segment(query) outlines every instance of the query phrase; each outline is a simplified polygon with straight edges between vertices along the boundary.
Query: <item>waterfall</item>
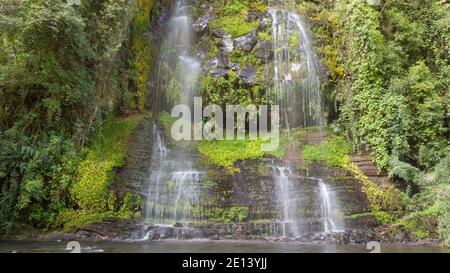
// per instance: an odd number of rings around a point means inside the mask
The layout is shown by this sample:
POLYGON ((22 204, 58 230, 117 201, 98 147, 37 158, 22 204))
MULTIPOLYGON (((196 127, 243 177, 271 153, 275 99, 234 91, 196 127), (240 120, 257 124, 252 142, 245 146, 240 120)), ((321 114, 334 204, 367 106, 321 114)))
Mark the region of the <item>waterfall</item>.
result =
POLYGON ((275 189, 280 218, 276 221, 279 227, 273 234, 276 236, 291 236, 295 237, 310 232, 331 232, 338 231, 343 229, 342 221, 335 215, 339 208, 339 203, 336 198, 334 193, 321 178, 296 176, 290 168, 278 166, 272 166, 273 173, 272 174, 275 185, 275 189))
POLYGON ((199 192, 201 188, 201 184, 207 173, 194 170, 192 165, 195 160, 191 155, 175 147, 173 151, 165 146, 164 137, 160 129, 155 124, 154 129, 154 144, 152 161, 153 165, 150 176, 147 182, 147 186, 145 212, 145 222, 155 224, 165 224, 188 223, 193 220, 191 213, 194 207, 201 203, 199 192))
MULTIPOLYGON (((273 92, 282 112, 282 121, 286 129, 303 128, 323 125, 321 98, 320 66, 307 26, 298 14, 283 8, 278 9, 272 8, 270 12, 272 20, 274 58, 273 69, 273 92)), ((205 219, 198 215, 197 209, 205 204, 205 193, 202 188, 205 183, 207 174, 193 165, 197 160, 196 154, 190 152, 184 147, 175 143, 167 144, 163 130, 155 123, 153 133, 154 144, 151 171, 146 183, 145 223, 161 226, 181 224, 185 227, 189 224, 205 219)), ((272 177, 276 198, 276 205, 279 211, 276 221, 270 221, 275 234, 282 236, 298 236, 306 232, 330 232, 338 229, 340 225, 335 216, 335 212, 339 207, 333 192, 322 179, 312 177, 300 178, 291 167, 271 163, 272 177)), ((195 57, 193 46, 192 23, 192 8, 187 1, 175 1, 171 18, 165 23, 166 37, 163 41, 160 54, 157 91, 162 104, 158 109, 168 111, 175 105, 180 103, 192 106, 194 96, 197 90, 201 69, 200 61, 195 57)), ((231 36, 226 36, 224 41, 229 51, 233 48, 231 36)))
POLYGON ((177 0, 175 3, 172 16, 165 27, 166 36, 162 43, 159 61, 158 86, 157 90, 158 96, 154 99, 160 99, 162 104, 161 109, 169 112, 174 105, 182 104, 192 106, 195 93, 198 87, 198 83, 201 73, 201 67, 200 62, 197 58, 193 56, 193 35, 192 26, 193 22, 192 15, 193 11, 189 1, 177 0))
POLYGON ((273 169, 273 175, 276 186, 277 191, 278 203, 280 204, 282 215, 280 222, 281 226, 282 236, 286 236, 291 234, 295 235, 299 234, 297 224, 298 220, 296 210, 296 199, 299 197, 293 196, 293 192, 291 189, 292 186, 289 180, 289 175, 292 175, 292 171, 288 168, 284 167, 274 166, 273 169))
POLYGON ((321 204, 321 215, 323 226, 324 232, 336 231, 340 229, 341 225, 340 221, 338 221, 334 215, 333 209, 337 209, 336 201, 334 197, 330 192, 327 185, 323 181, 322 179, 318 179, 321 204))
MULTIPOLYGON (((153 128, 153 136, 154 142, 151 173, 146 184, 145 222, 158 225, 169 225, 192 222, 195 218, 192 214, 193 209, 201 203, 200 198, 201 184, 207 173, 195 169, 193 165, 197 159, 195 155, 190 153, 183 147, 175 143, 168 148, 163 131, 155 124, 153 128)), ((162 96, 157 96, 164 104, 162 110, 170 111, 171 106, 178 104, 193 105, 193 100, 197 87, 201 69, 200 62, 192 56, 192 8, 187 1, 180 0, 175 2, 172 15, 165 27, 166 39, 163 41, 159 63, 158 92, 162 96)))
POLYGON ((153 135, 155 140, 154 149, 154 156, 152 157, 158 156, 158 158, 156 159, 160 160, 164 159, 167 154, 168 150, 165 144, 164 140, 160 131, 157 125, 154 122, 153 127, 153 135))
POLYGON ((274 71, 273 78, 274 86, 272 92, 281 109, 280 118, 285 129, 304 127, 319 126, 323 124, 323 116, 321 94, 320 64, 319 59, 313 48, 312 42, 305 23, 297 12, 271 8, 269 12, 272 18, 272 30, 274 54, 274 71))
MULTIPOLYGON (((324 123, 321 93, 321 80, 320 61, 313 47, 313 43, 306 24, 302 17, 294 11, 295 7, 295 1, 269 1, 269 10, 272 20, 272 37, 274 54, 273 71, 273 87, 272 94, 280 108, 280 118, 282 126, 289 131, 295 128, 306 128, 316 126, 321 127, 324 123)), ((293 171, 286 167, 273 167, 273 175, 281 218, 281 236, 298 235, 302 232, 309 230, 317 230, 314 223, 320 221, 320 232, 336 231, 341 225, 334 215, 334 211, 339 209, 338 203, 323 180, 315 177, 308 177, 300 179, 293 179, 293 171), (311 206, 302 202, 302 198, 316 205, 318 213, 311 216, 307 209, 301 206, 311 206), (306 190, 306 182, 311 183, 316 190, 311 192, 306 190)))

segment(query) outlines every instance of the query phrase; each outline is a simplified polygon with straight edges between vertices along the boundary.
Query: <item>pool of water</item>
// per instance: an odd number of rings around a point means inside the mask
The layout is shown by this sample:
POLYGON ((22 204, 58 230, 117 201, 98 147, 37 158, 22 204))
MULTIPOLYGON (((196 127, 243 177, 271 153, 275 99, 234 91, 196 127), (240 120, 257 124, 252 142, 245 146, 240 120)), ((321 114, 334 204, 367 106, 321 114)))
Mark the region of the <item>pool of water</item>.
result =
MULTIPOLYGON (((323 244, 308 244, 296 242, 277 242, 255 241, 218 241, 202 240, 188 241, 166 240, 164 241, 127 242, 97 241, 99 242, 85 241, 87 242, 80 241, 81 252, 86 253, 97 253, 101 252, 108 253, 370 253, 371 251, 366 249, 366 245, 345 245, 323 244)), ((0 253, 68 253, 71 251, 66 250, 67 242, 53 241, 0 241, 0 253)), ((437 246, 420 246, 388 244, 382 244, 379 250, 383 253, 438 253, 445 252, 450 253, 450 250, 445 250, 437 246)))

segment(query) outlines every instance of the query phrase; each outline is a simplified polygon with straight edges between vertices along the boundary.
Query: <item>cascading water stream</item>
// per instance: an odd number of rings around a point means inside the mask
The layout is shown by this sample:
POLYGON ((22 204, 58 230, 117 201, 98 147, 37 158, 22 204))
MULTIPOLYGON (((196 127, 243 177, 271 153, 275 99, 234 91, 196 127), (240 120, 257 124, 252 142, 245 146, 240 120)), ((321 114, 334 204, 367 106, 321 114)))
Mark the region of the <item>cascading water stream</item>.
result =
POLYGON ((175 148, 174 150, 168 149, 164 143, 164 138, 162 133, 156 125, 154 127, 154 147, 152 160, 153 166, 147 185, 145 216, 145 222, 160 225, 172 225, 178 223, 187 223, 192 220, 191 215, 192 208, 196 205, 200 203, 200 190, 202 181, 206 173, 195 170, 192 165, 195 160, 191 155, 187 153, 183 154, 182 150, 175 148))
POLYGON ((158 87, 158 97, 162 102, 163 105, 157 109, 169 111, 175 105, 182 104, 192 106, 195 92, 198 87, 198 83, 201 71, 200 61, 193 56, 193 35, 192 26, 193 22, 192 15, 192 7, 189 1, 183 0, 174 1, 173 15, 167 24, 165 32, 166 36, 162 44, 159 64, 158 87))
POLYGON ((281 226, 281 233, 283 237, 289 234, 293 234, 295 235, 299 233, 297 225, 298 220, 296 210, 297 212, 296 199, 299 197, 294 195, 294 192, 291 188, 291 184, 289 180, 289 175, 292 175, 292 171, 288 168, 284 167, 273 166, 273 175, 276 186, 278 201, 281 206, 282 218, 280 222, 281 226))
POLYGON ((336 214, 339 210, 339 203, 336 198, 336 192, 332 190, 321 178, 296 176, 290 168, 277 166, 272 167, 278 207, 280 212, 280 217, 277 221, 278 227, 274 234, 276 236, 291 236, 295 237, 304 233, 315 232, 336 232, 344 229, 343 223, 336 214))
MULTIPOLYGON (((295 128, 321 127, 324 121, 322 108, 320 66, 319 59, 313 48, 313 44, 306 24, 300 15, 294 11, 295 1, 269 1, 269 10, 272 20, 272 37, 274 54, 273 71, 273 96, 280 107, 280 117, 281 123, 288 132, 295 128)), ((298 181, 293 181, 288 177, 294 175, 288 167, 273 167, 273 175, 277 190, 279 208, 281 212, 282 236, 297 235, 302 232, 299 223, 306 221, 305 214, 299 206, 302 197, 300 193, 302 185, 297 185, 298 181)), ((317 181, 315 188, 319 190, 317 197, 320 202, 320 218, 323 233, 337 230, 336 220, 332 212, 338 208, 338 204, 331 195, 327 186, 322 180, 310 176, 307 180, 317 181)))
MULTIPOLYGON (((163 132, 158 126, 154 124, 153 133, 154 142, 151 174, 147 182, 145 213, 145 222, 156 225, 169 225, 189 223, 195 219, 191 212, 195 206, 200 204, 200 194, 201 184, 207 173, 195 169, 194 163, 197 159, 195 154, 190 153, 184 148, 176 143, 168 148, 164 140, 165 136, 163 132)), ((200 64, 198 60, 191 56, 192 46, 192 8, 187 1, 180 0, 175 2, 173 15, 167 24, 166 38, 163 42, 159 64, 158 91, 165 103, 162 110, 168 110, 174 105, 182 103, 191 107, 200 74, 200 64)))
POLYGON ((280 105, 281 113, 281 121, 285 129, 302 127, 321 126, 323 123, 323 118, 321 94, 320 65, 319 60, 316 53, 314 52, 310 36, 306 30, 307 27, 300 15, 294 12, 281 9, 269 9, 272 19, 272 32, 274 52, 274 75, 273 79, 274 83, 273 91, 276 102, 280 105))
POLYGON ((327 185, 324 183, 322 179, 319 179, 320 198, 322 202, 321 207, 322 220, 323 224, 324 232, 335 231, 337 230, 337 226, 335 222, 335 218, 333 215, 333 208, 329 190, 328 189, 327 185))

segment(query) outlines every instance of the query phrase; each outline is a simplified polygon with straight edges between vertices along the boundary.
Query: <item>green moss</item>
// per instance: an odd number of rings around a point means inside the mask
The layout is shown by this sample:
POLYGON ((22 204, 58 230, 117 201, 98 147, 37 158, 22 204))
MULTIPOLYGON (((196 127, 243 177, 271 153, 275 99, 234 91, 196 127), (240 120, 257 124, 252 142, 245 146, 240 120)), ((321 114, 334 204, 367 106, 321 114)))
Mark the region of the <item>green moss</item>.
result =
POLYGON ((245 54, 239 51, 233 51, 230 57, 231 61, 240 64, 244 69, 250 66, 256 69, 256 74, 255 83, 249 86, 242 81, 237 72, 233 71, 229 71, 226 77, 213 77, 209 75, 203 75, 200 81, 200 86, 203 96, 205 104, 215 104, 221 106, 224 110, 227 105, 266 105, 271 104, 266 93, 268 86, 263 80, 263 67, 258 60, 248 54, 245 54))
POLYGON ((214 222, 230 223, 233 222, 242 222, 248 219, 249 207, 243 206, 238 206, 236 205, 231 207, 227 208, 216 207, 210 208, 206 210, 199 206, 195 207, 192 211, 194 217, 201 217, 206 215, 206 218, 214 222))
POLYGON ((396 220, 397 219, 387 212, 379 210, 373 210, 373 211, 357 213, 349 214, 351 215, 346 215, 345 218, 350 219, 356 219, 360 217, 373 217, 375 218, 382 223, 385 224, 395 223, 396 220))
POLYGON ((321 161, 325 162, 328 167, 337 167, 341 166, 344 157, 350 153, 350 145, 343 137, 337 136, 333 136, 328 138, 325 143, 318 145, 305 145, 301 151, 304 160, 308 162, 316 162, 321 161))
MULTIPOLYGON (((86 157, 80 164, 78 170, 77 179, 71 191, 71 196, 78 210, 67 210, 61 213, 59 222, 64 224, 67 229, 78 224, 82 225, 100 221, 105 217, 109 217, 115 214, 115 208, 116 198, 114 193, 110 192, 109 188, 115 176, 115 172, 116 168, 123 166, 128 150, 128 144, 135 130, 142 120, 142 116, 134 116, 119 120, 108 120, 103 127, 95 136, 91 144, 85 151, 86 157)), ((123 216, 128 205, 124 203, 120 213, 123 216)), ((125 203, 129 203, 131 197, 127 195, 125 199, 125 203)))
POLYGON ((244 86, 241 82, 237 73, 233 71, 229 71, 227 77, 213 77, 209 75, 202 77, 200 82, 201 88, 203 95, 206 104, 215 104, 220 106, 225 109, 226 104, 235 105, 247 105, 252 104, 252 99, 250 95, 250 90, 244 86))
POLYGON ((268 7, 265 0, 252 0, 254 1, 250 1, 249 5, 250 9, 258 12, 263 13, 267 11, 268 9, 268 7))
POLYGON ((404 212, 404 208, 403 207, 405 203, 404 196, 401 192, 392 185, 380 186, 373 182, 363 173, 358 168, 351 160, 349 156, 344 156, 341 162, 341 167, 355 176, 361 185, 361 189, 366 195, 370 205, 371 210, 374 216, 383 223, 392 223, 398 220, 404 212))
POLYGON ((247 66, 252 66, 258 68, 263 69, 262 62, 262 61, 256 58, 253 54, 249 54, 245 52, 237 50, 233 50, 230 54, 230 61, 234 63, 236 63, 240 65, 242 69, 245 69, 249 67, 247 66))
POLYGON ((359 213, 353 213, 349 215, 346 215, 345 218, 352 219, 356 219, 360 217, 364 217, 368 216, 371 217, 369 216, 375 217, 375 214, 372 212, 361 212, 359 213))
POLYGON ((237 221, 241 222, 247 219, 249 211, 249 209, 248 207, 238 206, 234 206, 228 209, 227 209, 223 215, 223 221, 226 223, 228 223, 233 221, 237 221))
POLYGON ((258 35, 260 39, 260 40, 267 41, 271 42, 272 41, 272 37, 271 28, 267 28, 269 29, 265 32, 259 32, 258 35))
POLYGON ((240 171, 233 166, 237 161, 244 160, 261 158, 265 155, 271 155, 280 158, 284 157, 286 150, 285 145, 286 147, 287 137, 283 133, 280 137, 280 144, 276 150, 272 151, 262 151, 261 146, 266 142, 259 139, 257 140, 239 140, 205 141, 201 141, 198 146, 198 150, 204 158, 207 164, 216 165, 224 167, 231 173, 240 171))
POLYGON ((207 162, 216 165, 222 166, 231 172, 238 171, 234 166, 234 163, 240 160, 261 158, 264 154, 261 150, 261 145, 263 142, 259 140, 249 141, 251 140, 245 140, 241 141, 233 140, 231 141, 226 140, 222 141, 201 141, 198 148, 200 152, 207 162))
POLYGON ((219 28, 223 32, 231 34, 233 37, 237 37, 245 35, 249 33, 254 29, 256 29, 260 24, 256 21, 249 22, 247 19, 248 15, 248 7, 242 4, 234 3, 233 5, 229 5, 224 9, 220 12, 224 15, 219 17, 219 19, 211 23, 211 26, 219 28))
POLYGON ((110 211, 102 212, 95 212, 79 210, 69 209, 64 209, 60 214, 58 218, 59 225, 63 226, 64 230, 69 232, 81 227, 87 226, 92 224, 101 223, 105 218, 116 217, 114 213, 110 211))
POLYGON ((300 44, 299 34, 298 32, 294 32, 290 34, 289 39, 289 46, 292 48, 298 47, 300 44))
POLYGON ((150 15, 156 1, 150 0, 141 0, 137 2, 137 12, 134 20, 133 31, 131 37, 131 51, 134 57, 133 64, 134 75, 133 79, 137 90, 136 99, 137 97, 137 109, 142 112, 144 112, 145 108, 146 95, 148 88, 149 71, 153 62, 154 53, 155 53, 151 45, 151 41, 150 36, 144 35, 147 29, 151 19, 150 15))
POLYGON ((136 195, 132 193, 128 192, 123 199, 122 204, 117 214, 117 217, 121 219, 127 219, 138 218, 141 216, 141 212, 142 206, 144 201, 140 195, 136 195))

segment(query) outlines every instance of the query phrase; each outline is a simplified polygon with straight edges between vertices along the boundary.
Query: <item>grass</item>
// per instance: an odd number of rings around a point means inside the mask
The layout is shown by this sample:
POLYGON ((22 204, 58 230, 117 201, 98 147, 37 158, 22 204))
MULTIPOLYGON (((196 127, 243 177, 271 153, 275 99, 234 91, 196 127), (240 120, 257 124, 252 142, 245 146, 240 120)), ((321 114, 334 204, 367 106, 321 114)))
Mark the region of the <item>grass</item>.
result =
POLYGON ((166 112, 161 112, 159 115, 159 122, 164 129, 166 131, 170 133, 171 129, 171 128, 173 124, 178 118, 175 118, 170 115, 170 113, 166 112))

